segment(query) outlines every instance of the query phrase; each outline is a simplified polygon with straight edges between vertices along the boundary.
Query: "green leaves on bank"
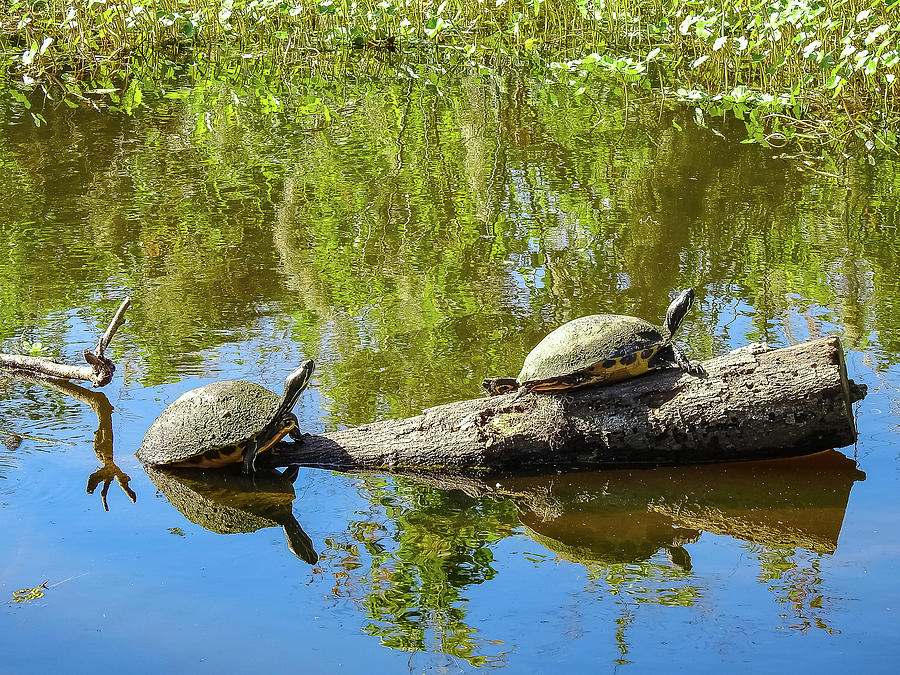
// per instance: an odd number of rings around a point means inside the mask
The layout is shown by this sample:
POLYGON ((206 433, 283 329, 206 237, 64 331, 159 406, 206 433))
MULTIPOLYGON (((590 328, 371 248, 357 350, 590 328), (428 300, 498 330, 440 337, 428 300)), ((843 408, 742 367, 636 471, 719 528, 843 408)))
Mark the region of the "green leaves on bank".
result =
POLYGON ((874 150, 896 149, 900 106, 900 4, 895 0, 681 0, 377 0, 39 0, 14 0, 0 15, 0 39, 8 72, 7 91, 37 92, 72 106, 109 106, 126 114, 141 106, 144 95, 178 77, 201 74, 229 59, 262 60, 272 65, 272 96, 278 99, 280 83, 298 72, 327 70, 354 50, 393 60, 392 76, 429 79, 439 91, 451 71, 484 69, 488 74, 510 68, 544 69, 549 83, 563 84, 584 95, 589 80, 612 80, 626 100, 642 90, 656 90, 674 105, 700 106, 711 116, 735 117, 747 124, 747 140, 766 144, 773 134, 801 142, 854 143, 861 135, 874 150), (427 58, 434 62, 423 72, 416 64, 427 58))

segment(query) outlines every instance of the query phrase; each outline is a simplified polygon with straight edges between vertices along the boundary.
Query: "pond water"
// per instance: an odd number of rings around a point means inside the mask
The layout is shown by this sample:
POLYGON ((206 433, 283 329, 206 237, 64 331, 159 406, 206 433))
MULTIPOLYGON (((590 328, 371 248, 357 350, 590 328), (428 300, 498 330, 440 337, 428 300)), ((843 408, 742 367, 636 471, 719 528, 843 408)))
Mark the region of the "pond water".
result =
POLYGON ((92 111, 44 111, 49 125, 36 129, 25 110, 5 109, 0 126, 0 352, 33 351, 79 364, 125 295, 134 301, 109 353, 118 366, 114 382, 93 395, 0 376, 0 672, 16 673, 102 671, 125 666, 129 672, 462 672, 502 668, 514 673, 652 671, 672 669, 795 672, 892 671, 900 626, 900 435, 900 172, 893 161, 826 163, 742 143, 735 128, 647 106, 625 109, 613 96, 549 102, 518 77, 501 87, 472 78, 441 93, 390 83, 349 92, 329 121, 230 103, 229 94, 158 99, 131 119, 92 111), (295 410, 305 431, 319 432, 418 413, 427 406, 477 396, 483 377, 516 374, 526 353, 549 329, 580 315, 615 311, 659 321, 676 290, 691 286, 698 296, 679 337, 691 358, 707 359, 756 340, 783 346, 830 334, 842 337, 850 376, 870 389, 855 409, 860 434, 857 446, 803 458, 754 463, 497 479, 497 496, 395 476, 302 469, 295 483, 271 476, 252 486, 238 475, 167 477, 145 471, 133 455, 153 419, 182 392, 217 379, 247 379, 280 391, 285 376, 305 358, 316 359, 317 373, 295 410))

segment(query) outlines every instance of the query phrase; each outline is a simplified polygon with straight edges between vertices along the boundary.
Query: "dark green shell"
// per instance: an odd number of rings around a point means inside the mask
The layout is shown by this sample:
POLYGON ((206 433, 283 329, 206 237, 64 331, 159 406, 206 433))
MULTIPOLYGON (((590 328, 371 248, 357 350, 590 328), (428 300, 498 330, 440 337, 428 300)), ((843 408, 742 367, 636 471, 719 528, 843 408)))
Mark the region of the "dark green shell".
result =
MULTIPOLYGON (((243 381, 222 381, 212 383, 185 393, 168 406, 149 428, 137 453, 138 460, 150 465, 164 465, 193 459, 218 452, 238 451, 234 461, 240 461, 239 457, 242 445, 259 433, 272 418, 281 400, 280 396, 260 385, 243 381)), ((261 445, 268 439, 258 439, 261 445)))
MULTIPOLYGON (((567 377, 592 368, 590 381, 625 377, 636 373, 626 371, 647 366, 653 355, 668 342, 663 329, 636 317, 621 315, 603 314, 583 317, 570 321, 548 334, 527 356, 517 380, 522 385, 526 386, 567 377)), ((574 385, 590 383, 586 380, 574 385)))

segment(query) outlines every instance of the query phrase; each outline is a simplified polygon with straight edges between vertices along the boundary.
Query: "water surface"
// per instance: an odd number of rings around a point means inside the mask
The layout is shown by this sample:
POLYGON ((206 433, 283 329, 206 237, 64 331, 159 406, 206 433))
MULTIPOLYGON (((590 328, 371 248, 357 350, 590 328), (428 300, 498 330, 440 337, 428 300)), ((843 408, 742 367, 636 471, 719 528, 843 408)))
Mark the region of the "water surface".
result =
POLYGON ((40 340, 44 353, 77 364, 126 294, 134 303, 111 348, 117 376, 98 398, 0 376, 0 594, 0 670, 17 674, 126 667, 133 672, 441 671, 582 672, 736 669, 782 672, 890 671, 897 646, 900 462, 898 458, 900 274, 897 164, 847 161, 837 167, 740 143, 726 124, 711 130, 657 109, 543 100, 519 77, 503 88, 464 78, 443 95, 387 84, 350 95, 329 125, 248 108, 230 112, 196 99, 161 99, 132 119, 87 111, 46 113, 49 125, 36 129, 21 109, 4 110, 0 127, 0 350, 21 351, 40 340), (678 338, 692 358, 709 358, 755 340, 781 345, 837 334, 848 351, 849 375, 871 391, 855 410, 861 437, 856 446, 810 457, 761 463, 444 482, 413 477, 303 470, 294 484, 273 477, 252 488, 238 476, 156 481, 132 455, 154 417, 183 391, 218 379, 249 379, 279 391, 284 378, 305 357, 318 361, 313 383, 295 410, 304 428, 315 433, 418 412, 428 406, 478 395, 483 377, 516 374, 526 353, 553 327, 584 314, 616 311, 659 321, 676 290, 690 286, 698 296, 678 338), (17 603, 13 593, 47 582, 41 596, 17 603))

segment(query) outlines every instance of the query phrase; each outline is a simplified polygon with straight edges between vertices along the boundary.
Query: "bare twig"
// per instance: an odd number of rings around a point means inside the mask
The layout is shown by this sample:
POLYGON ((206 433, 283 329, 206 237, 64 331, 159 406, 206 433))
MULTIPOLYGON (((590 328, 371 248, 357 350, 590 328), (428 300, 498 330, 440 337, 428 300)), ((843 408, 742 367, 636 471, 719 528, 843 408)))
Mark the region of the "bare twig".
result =
POLYGON ((130 305, 130 297, 126 297, 122 302, 100 340, 95 348, 94 353, 98 356, 102 357, 106 348, 112 340, 117 330, 124 322, 124 315, 130 305))
POLYGON ((6 429, 0 427, 0 436, 15 436, 21 439, 25 439, 43 443, 68 445, 73 446, 76 444, 74 443, 57 439, 35 436, 27 434, 23 434, 6 429))

